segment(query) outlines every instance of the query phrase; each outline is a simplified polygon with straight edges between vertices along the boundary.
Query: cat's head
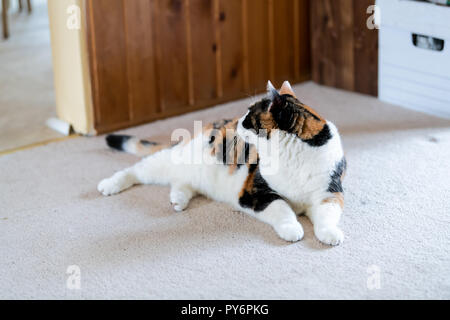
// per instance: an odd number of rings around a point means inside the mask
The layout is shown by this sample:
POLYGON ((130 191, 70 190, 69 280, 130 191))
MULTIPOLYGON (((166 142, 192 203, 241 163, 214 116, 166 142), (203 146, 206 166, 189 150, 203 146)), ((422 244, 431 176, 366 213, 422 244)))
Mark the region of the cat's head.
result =
POLYGON ((258 139, 270 139, 275 129, 281 133, 285 133, 295 135, 304 142, 316 147, 323 145, 331 138, 330 130, 325 119, 320 116, 316 111, 298 100, 289 82, 285 81, 278 92, 269 80, 267 87, 267 96, 250 107, 246 115, 239 120, 238 127, 238 132, 242 138, 256 145, 258 144, 258 139))

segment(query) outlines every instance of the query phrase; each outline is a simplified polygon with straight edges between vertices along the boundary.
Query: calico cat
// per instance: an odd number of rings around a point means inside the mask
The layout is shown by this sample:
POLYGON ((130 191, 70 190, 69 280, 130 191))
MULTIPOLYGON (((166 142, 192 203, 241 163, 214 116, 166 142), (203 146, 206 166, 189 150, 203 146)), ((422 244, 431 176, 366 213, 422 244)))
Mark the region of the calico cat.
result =
POLYGON ((342 181, 347 167, 339 135, 335 126, 297 99, 287 80, 278 92, 269 81, 267 97, 253 104, 242 118, 218 121, 205 127, 203 131, 192 139, 171 146, 154 143, 123 135, 110 135, 105 139, 111 148, 147 157, 132 167, 118 172, 99 183, 98 190, 105 195, 116 194, 136 184, 163 184, 171 186, 170 200, 177 212, 187 208, 190 200, 197 194, 202 194, 215 200, 224 202, 271 225, 282 239, 293 242, 303 239, 304 231, 295 214, 305 213, 313 223, 315 236, 324 244, 339 245, 345 238, 338 225, 343 208, 343 194, 342 181))

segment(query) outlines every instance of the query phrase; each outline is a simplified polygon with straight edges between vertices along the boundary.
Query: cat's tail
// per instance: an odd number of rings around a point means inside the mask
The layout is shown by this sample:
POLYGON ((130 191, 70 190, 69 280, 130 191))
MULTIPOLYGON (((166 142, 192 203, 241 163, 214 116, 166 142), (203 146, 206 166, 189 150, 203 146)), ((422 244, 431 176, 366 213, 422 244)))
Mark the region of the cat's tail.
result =
POLYGON ((114 149, 137 155, 141 157, 147 156, 169 147, 169 145, 166 145, 139 139, 128 135, 117 135, 111 134, 106 137, 106 141, 108 146, 114 149))

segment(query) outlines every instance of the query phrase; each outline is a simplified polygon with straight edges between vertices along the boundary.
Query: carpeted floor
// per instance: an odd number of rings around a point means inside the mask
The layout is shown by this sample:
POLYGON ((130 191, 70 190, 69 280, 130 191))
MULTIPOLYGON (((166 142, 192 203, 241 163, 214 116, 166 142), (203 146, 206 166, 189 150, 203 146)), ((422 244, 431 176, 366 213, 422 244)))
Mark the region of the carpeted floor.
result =
MULTIPOLYGON (((113 197, 103 197, 96 190, 97 183, 117 170, 135 163, 136 157, 107 150, 102 137, 74 139, 0 157, 0 298, 128 298, 257 299, 264 298, 399 299, 450 298, 450 121, 435 118, 382 103, 373 98, 307 83, 294 87, 300 98, 338 125, 342 134, 349 166, 345 182, 346 208, 341 225, 347 236, 342 246, 332 248, 322 245, 314 238, 310 222, 305 218, 299 218, 305 229, 305 237, 301 242, 290 244, 279 239, 270 227, 225 206, 200 197, 195 199, 185 213, 174 213, 168 199, 168 187, 140 186, 113 197), (81 273, 79 290, 68 289, 66 270, 71 265, 79 266, 81 273)), ((241 101, 131 129, 126 132, 144 137, 168 137, 173 129, 181 127, 193 129, 193 120, 210 120, 243 114, 249 102, 241 101)))

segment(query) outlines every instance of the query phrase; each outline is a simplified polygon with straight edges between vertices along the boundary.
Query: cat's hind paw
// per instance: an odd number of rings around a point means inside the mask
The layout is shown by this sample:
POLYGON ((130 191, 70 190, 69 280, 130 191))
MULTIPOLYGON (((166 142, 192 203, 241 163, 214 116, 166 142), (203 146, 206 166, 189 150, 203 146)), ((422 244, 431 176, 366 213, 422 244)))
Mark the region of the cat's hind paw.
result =
POLYGON ((296 222, 297 223, 288 223, 282 224, 276 227, 275 229, 278 234, 282 239, 290 242, 294 242, 298 241, 302 239, 304 235, 304 231, 300 223, 296 222))
POLYGON ((331 226, 327 227, 320 227, 314 228, 314 231, 317 238, 323 243, 329 245, 335 246, 341 244, 344 240, 344 233, 336 226, 331 226))

